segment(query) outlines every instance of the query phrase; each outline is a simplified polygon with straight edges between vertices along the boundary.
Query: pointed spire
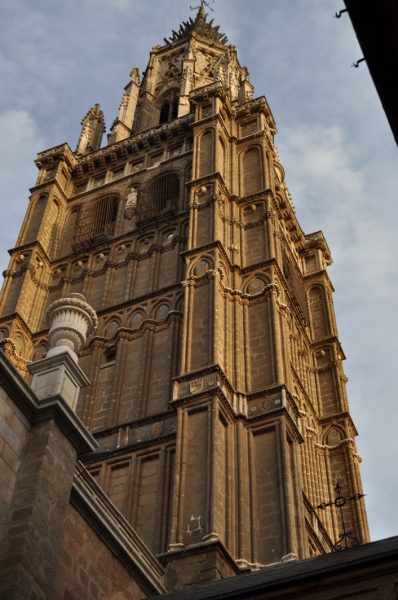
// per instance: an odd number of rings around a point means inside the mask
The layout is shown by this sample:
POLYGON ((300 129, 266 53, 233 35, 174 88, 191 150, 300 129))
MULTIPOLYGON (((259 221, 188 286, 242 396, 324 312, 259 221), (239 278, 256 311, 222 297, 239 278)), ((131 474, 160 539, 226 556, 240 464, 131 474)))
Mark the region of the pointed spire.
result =
POLYGON ((127 138, 131 135, 136 107, 137 103, 140 86, 140 77, 138 68, 134 67, 130 74, 130 80, 124 90, 124 93, 119 108, 119 112, 118 116, 113 123, 111 128, 111 132, 108 136, 108 145, 127 138))
POLYGON ((100 148, 105 127, 104 115, 99 104, 95 104, 95 106, 91 107, 81 122, 82 127, 80 136, 76 151, 77 154, 84 155, 97 150, 100 148))

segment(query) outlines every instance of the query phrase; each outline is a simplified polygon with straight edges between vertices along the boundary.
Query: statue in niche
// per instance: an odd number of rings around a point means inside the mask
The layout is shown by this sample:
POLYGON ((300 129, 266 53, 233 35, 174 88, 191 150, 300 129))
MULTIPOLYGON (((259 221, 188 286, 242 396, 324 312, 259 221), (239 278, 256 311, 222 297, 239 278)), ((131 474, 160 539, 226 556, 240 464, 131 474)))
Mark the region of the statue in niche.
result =
POLYGON ((127 196, 125 210, 124 212, 125 218, 130 219, 135 215, 138 199, 138 189, 134 187, 132 188, 131 188, 127 196))
POLYGON ((231 94, 232 98, 233 99, 237 98, 239 94, 239 80, 235 69, 233 67, 230 72, 229 82, 229 86, 231 90, 231 94))

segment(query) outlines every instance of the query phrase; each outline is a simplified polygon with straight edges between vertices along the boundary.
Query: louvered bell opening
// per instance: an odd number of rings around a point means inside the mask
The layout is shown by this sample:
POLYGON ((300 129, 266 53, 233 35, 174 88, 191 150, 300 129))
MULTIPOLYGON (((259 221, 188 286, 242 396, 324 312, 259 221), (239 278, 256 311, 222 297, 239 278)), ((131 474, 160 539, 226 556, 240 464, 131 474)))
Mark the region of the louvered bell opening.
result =
POLYGON ((141 192, 137 209, 137 223, 141 223, 148 220, 170 214, 176 214, 178 209, 179 189, 179 176, 175 173, 163 175, 155 179, 141 192))
POLYGON ((105 196, 97 200, 92 201, 81 207, 74 243, 74 251, 78 250, 106 240, 113 235, 114 227, 116 219, 118 206, 118 196, 105 196))

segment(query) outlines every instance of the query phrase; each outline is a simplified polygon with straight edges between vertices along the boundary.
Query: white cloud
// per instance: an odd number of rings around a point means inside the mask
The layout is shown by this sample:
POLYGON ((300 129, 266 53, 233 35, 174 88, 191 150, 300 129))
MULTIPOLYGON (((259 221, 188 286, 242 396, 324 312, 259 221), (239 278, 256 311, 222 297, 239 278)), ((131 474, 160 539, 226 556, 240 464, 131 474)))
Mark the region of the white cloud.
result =
POLYGON ((288 181, 297 209, 298 217, 306 232, 321 228, 325 234, 335 260, 330 273, 336 288, 335 300, 340 336, 347 355, 346 371, 350 379, 348 390, 352 413, 360 434, 358 444, 364 459, 362 469, 365 489, 368 493, 368 510, 373 536, 378 539, 398 532, 398 519, 395 511, 388 512, 388 519, 379 513, 383 495, 390 497, 384 503, 392 508, 392 499, 398 491, 398 487, 388 467, 382 465, 398 458, 395 429, 396 401, 398 394, 398 385, 395 374, 396 367, 398 320, 396 301, 398 294, 395 251, 396 238, 395 223, 397 216, 396 196, 390 192, 396 186, 394 169, 383 161, 379 164, 370 147, 367 153, 355 146, 340 126, 309 124, 290 128, 280 145, 281 159, 288 175, 288 181), (362 163, 357 159, 361 152, 362 163))
MULTIPOLYGON (((26 208, 29 195, 28 188, 34 184, 36 178, 37 170, 33 163, 36 153, 44 147, 44 141, 38 130, 35 120, 30 113, 24 110, 10 110, 0 113, 0 130, 2 134, 0 138, 0 175, 1 187, 0 210, 0 222, 2 226, 2 248, 9 248, 14 245, 26 208)), ((7 258, 3 251, 0 257, 0 273, 5 269, 7 258)))

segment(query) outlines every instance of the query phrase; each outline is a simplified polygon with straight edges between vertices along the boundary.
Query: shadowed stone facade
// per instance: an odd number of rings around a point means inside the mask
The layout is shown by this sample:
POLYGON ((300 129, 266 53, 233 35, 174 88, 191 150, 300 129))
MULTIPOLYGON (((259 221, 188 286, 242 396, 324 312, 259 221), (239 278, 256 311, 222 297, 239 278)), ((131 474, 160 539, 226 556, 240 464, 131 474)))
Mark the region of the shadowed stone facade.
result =
MULTIPOLYGON (((348 496, 362 490, 355 442, 356 430, 349 413, 342 362, 345 357, 338 338, 328 268, 333 260, 322 232, 304 234, 297 219, 274 141, 276 126, 265 96, 255 97, 247 69, 240 65, 235 49, 209 20, 203 8, 151 54, 142 81, 134 68, 105 148, 100 146, 105 122, 98 104, 86 114, 76 152, 65 143, 37 155, 39 173, 17 243, 13 249, 0 300, 0 337, 4 351, 29 382, 28 362, 40 360, 47 353, 48 327, 44 317, 51 302, 81 293, 98 314, 98 329, 79 352, 79 364, 91 384, 79 393, 77 414, 100 447, 83 455, 85 465, 97 483, 166 568, 166 588, 171 589, 232 575, 283 561, 329 553, 342 530, 332 511, 316 511, 316 505, 333 500, 337 480, 348 496)), ((363 501, 344 507, 346 526, 361 543, 370 540, 363 501)))

